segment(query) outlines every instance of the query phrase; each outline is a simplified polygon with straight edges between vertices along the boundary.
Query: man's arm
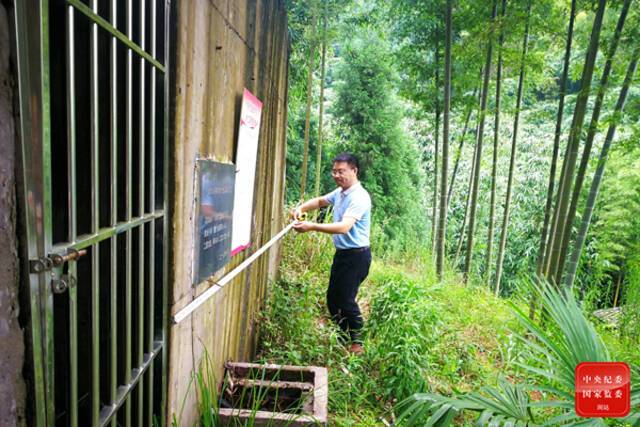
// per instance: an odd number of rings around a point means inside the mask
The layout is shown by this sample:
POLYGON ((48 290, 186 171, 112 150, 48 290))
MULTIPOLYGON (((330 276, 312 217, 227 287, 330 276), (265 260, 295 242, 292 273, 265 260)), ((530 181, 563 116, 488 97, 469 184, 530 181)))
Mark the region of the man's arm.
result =
POLYGON ((293 227, 296 231, 301 232, 316 231, 325 233, 330 234, 344 234, 348 232, 352 228, 356 221, 356 218, 352 217, 343 217, 342 221, 334 223, 329 224, 325 224, 310 222, 305 221, 296 223, 293 227))
POLYGON ((328 206, 329 202, 326 201, 323 196, 321 196, 309 200, 299 206, 292 212, 292 215, 297 221, 302 213, 314 210, 328 206))

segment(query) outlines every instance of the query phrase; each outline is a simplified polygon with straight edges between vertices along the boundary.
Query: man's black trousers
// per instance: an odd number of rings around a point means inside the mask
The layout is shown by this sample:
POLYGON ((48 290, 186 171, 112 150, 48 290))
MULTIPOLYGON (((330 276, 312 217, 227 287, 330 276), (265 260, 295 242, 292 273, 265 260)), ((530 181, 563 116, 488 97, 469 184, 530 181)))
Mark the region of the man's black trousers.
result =
POLYGON ((344 333, 348 333, 352 342, 360 342, 360 331, 363 325, 363 321, 359 307, 356 301, 356 296, 360 285, 368 275, 371 262, 371 252, 369 247, 345 250, 337 250, 334 256, 327 295, 327 305, 333 320, 337 323, 344 333))

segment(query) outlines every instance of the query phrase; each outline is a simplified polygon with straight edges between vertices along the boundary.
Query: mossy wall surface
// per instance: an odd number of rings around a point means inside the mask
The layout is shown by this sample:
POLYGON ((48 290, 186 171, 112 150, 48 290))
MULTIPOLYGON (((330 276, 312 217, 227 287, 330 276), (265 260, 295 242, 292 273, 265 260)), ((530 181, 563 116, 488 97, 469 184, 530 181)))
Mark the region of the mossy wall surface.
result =
MULTIPOLYGON (((283 213, 286 136, 286 101, 289 42, 285 6, 283 0, 191 0, 177 3, 174 33, 176 47, 173 126, 170 166, 172 170, 169 195, 172 218, 170 229, 171 253, 169 260, 169 314, 174 315, 279 231, 284 222, 283 213), (229 264, 207 281, 192 286, 193 247, 196 212, 194 179, 196 158, 207 158, 222 162, 234 162, 242 93, 245 86, 263 102, 255 185, 251 247, 232 258, 229 264)), ((198 420, 197 399, 192 377, 205 357, 214 369, 218 380, 222 378, 224 360, 251 360, 256 344, 256 315, 265 294, 267 280, 276 273, 279 249, 275 248, 265 254, 242 274, 224 287, 180 324, 169 326, 170 348, 168 386, 168 416, 178 415, 184 402, 180 425, 191 425, 198 420)))

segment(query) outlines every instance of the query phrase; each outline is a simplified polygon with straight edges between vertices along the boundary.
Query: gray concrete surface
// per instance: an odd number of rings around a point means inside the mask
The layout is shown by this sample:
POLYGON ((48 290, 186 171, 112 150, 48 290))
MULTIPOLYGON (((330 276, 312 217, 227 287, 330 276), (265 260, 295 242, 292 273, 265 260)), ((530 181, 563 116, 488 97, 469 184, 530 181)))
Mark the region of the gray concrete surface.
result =
POLYGON ((24 348, 23 333, 18 322, 19 304, 18 298, 19 272, 16 231, 16 202, 14 169, 15 165, 15 127, 13 101, 17 91, 10 64, 11 41, 9 35, 10 28, 6 8, 0 2, 0 427, 25 426, 25 401, 26 389, 22 374, 24 358, 24 348))

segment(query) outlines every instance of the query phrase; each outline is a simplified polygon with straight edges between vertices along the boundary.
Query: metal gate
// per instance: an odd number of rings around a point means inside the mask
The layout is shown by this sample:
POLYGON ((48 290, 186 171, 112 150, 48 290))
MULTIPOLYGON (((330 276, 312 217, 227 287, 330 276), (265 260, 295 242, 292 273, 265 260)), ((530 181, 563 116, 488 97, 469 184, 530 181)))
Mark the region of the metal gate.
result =
POLYGON ((166 337, 167 301, 166 270, 168 114, 167 60, 169 0, 16 0, 16 32, 20 103, 22 174, 20 194, 24 228, 23 248, 29 260, 24 276, 28 292, 29 332, 33 371, 32 426, 164 425, 167 356, 166 337))

